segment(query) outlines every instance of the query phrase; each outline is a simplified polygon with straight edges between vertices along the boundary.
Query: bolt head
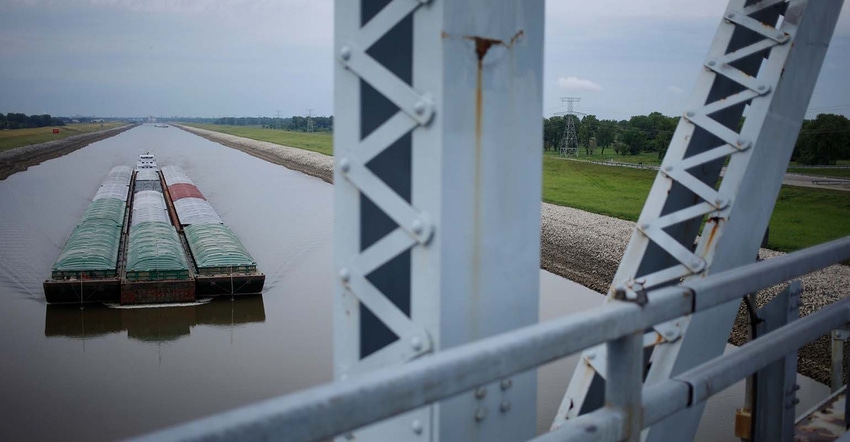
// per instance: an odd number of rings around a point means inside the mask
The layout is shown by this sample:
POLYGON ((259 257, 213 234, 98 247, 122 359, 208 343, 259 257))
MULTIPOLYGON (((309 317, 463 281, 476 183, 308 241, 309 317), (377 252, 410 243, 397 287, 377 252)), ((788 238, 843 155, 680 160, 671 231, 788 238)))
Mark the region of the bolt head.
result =
POLYGON ((475 395, 476 399, 480 400, 485 398, 487 394, 487 392, 486 388, 482 387, 478 387, 475 391, 475 395))
POLYGON ((503 413, 509 412, 511 408, 511 404, 510 401, 505 400, 500 403, 500 411, 503 413))
POLYGON ((664 170, 668 172, 672 171, 673 169, 674 168, 670 165, 668 165, 664 167, 664 170))
POLYGON ((503 391, 506 390, 510 389, 512 385, 512 380, 510 379, 505 379, 501 381, 500 386, 503 391))
POLYGON ((411 427, 414 433, 417 434, 421 434, 423 431, 423 426, 422 422, 417 419, 412 422, 412 426, 411 427))
POLYGON ((416 351, 418 351, 422 349, 422 344, 423 346, 422 340, 418 337, 413 337, 410 341, 411 348, 416 351))
POLYGON ((420 100, 416 101, 413 108, 415 113, 418 115, 422 115, 425 112, 426 108, 426 104, 423 100, 420 100))
POLYGON ((788 36, 783 32, 779 32, 777 35, 777 39, 784 39, 788 36))
POLYGON ((735 17, 735 13, 729 13, 725 16, 727 17, 725 18, 732 19, 735 17))
POLYGON ((348 61, 350 59, 351 55, 351 48, 348 46, 343 46, 340 51, 340 56, 344 61, 348 61))
POLYGON ((487 409, 482 407, 478 408, 475 414, 475 420, 480 422, 481 421, 485 419, 487 414, 487 409))
POLYGON ((350 169, 350 161, 346 158, 341 158, 339 164, 340 169, 343 173, 347 173, 350 169))
POLYGON ((587 355, 587 359, 590 360, 594 360, 596 358, 596 354, 594 353, 590 353, 587 355))
POLYGON ((711 67, 715 66, 716 65, 716 61, 712 60, 710 61, 708 61, 707 65, 711 67))
POLYGON ((418 234, 422 233, 424 226, 421 220, 420 219, 416 219, 412 221, 411 227, 413 232, 417 234, 418 234))
POLYGON ((341 268, 339 272, 339 276, 342 281, 347 283, 350 279, 350 272, 348 268, 341 268))
POLYGON ((686 114, 686 116, 691 118, 695 116, 695 112, 691 111, 688 111, 686 114))

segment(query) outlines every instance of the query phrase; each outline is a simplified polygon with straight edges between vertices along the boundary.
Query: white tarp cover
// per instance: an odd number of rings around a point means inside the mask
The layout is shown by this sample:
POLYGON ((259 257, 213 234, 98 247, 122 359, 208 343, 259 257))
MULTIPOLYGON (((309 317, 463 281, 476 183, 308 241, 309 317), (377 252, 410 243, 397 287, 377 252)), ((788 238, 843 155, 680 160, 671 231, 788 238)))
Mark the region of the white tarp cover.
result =
POLYGON ((140 169, 136 175, 136 181, 158 181, 159 177, 155 169, 140 169))
POLYGON ((178 166, 171 165, 167 166, 163 166, 161 170, 168 186, 179 183, 185 183, 194 184, 189 178, 183 169, 178 166))
POLYGON ((167 213, 166 206, 162 193, 155 191, 143 191, 135 193, 131 218, 131 226, 135 226, 144 222, 158 222, 169 223, 169 218, 167 213))
POLYGON ((183 225, 204 224, 216 223, 220 224, 222 221, 207 201, 199 198, 183 198, 178 200, 174 201, 174 206, 181 224, 183 225))
POLYGON ((98 190, 93 199, 93 200, 97 200, 105 198, 114 198, 119 199, 126 202, 129 190, 129 186, 124 184, 116 184, 106 184, 101 186, 98 190))

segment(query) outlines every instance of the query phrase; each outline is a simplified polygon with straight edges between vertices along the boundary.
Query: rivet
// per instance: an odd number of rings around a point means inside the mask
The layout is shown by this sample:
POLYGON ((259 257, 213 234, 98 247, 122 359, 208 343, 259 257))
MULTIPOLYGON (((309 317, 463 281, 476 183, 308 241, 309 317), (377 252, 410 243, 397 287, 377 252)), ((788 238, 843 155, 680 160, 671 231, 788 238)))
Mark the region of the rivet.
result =
POLYGON ((341 268, 339 272, 339 276, 342 281, 347 283, 350 279, 350 272, 348 268, 341 268))
POLYGON ((485 398, 487 394, 487 392, 486 388, 482 387, 478 387, 475 391, 475 395, 476 399, 480 400, 485 398))
POLYGON ((695 258, 691 263, 692 267, 699 269, 702 267, 703 263, 701 259, 695 258))
POLYGON ((762 91, 766 90, 767 87, 765 85, 761 85, 756 88, 760 91, 762 91))
POLYGON ((669 339, 676 335, 674 333, 674 332, 669 330, 665 332, 664 331, 664 336, 669 339))
POLYGON ((418 337, 413 337, 410 342, 411 346, 414 350, 419 351, 422 347, 422 342, 420 338, 418 337))
POLYGON ((423 100, 420 100, 416 101, 413 108, 415 113, 418 115, 422 115, 425 112, 426 108, 426 104, 423 100))
POLYGON ((691 111, 688 111, 686 114, 686 116, 691 118, 695 116, 695 112, 691 111))
POLYGON ((664 167, 664 170, 668 172, 672 171, 673 169, 674 168, 670 165, 668 165, 664 167))
POLYGON ((411 348, 416 351, 417 351, 421 350, 422 346, 422 340, 418 337, 412 337, 410 341, 411 348))
POLYGON ((733 19, 735 17, 735 13, 730 13, 725 16, 729 19, 733 19))
POLYGON ((350 59, 351 55, 351 51, 350 47, 346 46, 343 46, 340 51, 340 56, 343 60, 347 61, 350 59))
POLYGON ((354 434, 349 432, 345 434, 345 438, 349 440, 353 440, 355 438, 354 434))
POLYGON ((587 359, 590 360, 594 360, 596 358, 596 354, 594 353, 590 353, 587 355, 587 359))
POLYGON ((781 32, 777 34, 777 39, 782 39, 786 38, 787 35, 783 32, 781 32))
POLYGON ((500 403, 500 411, 503 413, 509 412, 511 408, 511 404, 510 401, 505 400, 500 403))
POLYGON ((486 408, 480 407, 482 408, 478 408, 475 414, 475 420, 477 421, 481 421, 485 419, 487 414, 487 412, 486 408))
POLYGON ((423 224, 421 220, 419 219, 414 219, 411 225, 412 231, 417 234, 421 233, 423 229, 423 224))
POLYGON ((716 61, 712 60, 710 61, 708 61, 707 65, 711 67, 715 66, 716 65, 716 61))
POLYGON ((350 167, 350 161, 346 158, 342 158, 343 159, 340 159, 339 167, 340 165, 340 170, 345 173, 349 171, 350 167))
POLYGON ((648 223, 642 223, 641 225, 641 229, 644 230, 646 230, 650 228, 650 224, 648 223))
POLYGON ((512 384, 512 380, 510 379, 504 379, 503 381, 502 379, 500 386, 502 390, 507 390, 511 388, 512 384))
POLYGON ((420 420, 414 420, 412 423, 412 429, 415 434, 421 434, 423 431, 423 426, 420 420))

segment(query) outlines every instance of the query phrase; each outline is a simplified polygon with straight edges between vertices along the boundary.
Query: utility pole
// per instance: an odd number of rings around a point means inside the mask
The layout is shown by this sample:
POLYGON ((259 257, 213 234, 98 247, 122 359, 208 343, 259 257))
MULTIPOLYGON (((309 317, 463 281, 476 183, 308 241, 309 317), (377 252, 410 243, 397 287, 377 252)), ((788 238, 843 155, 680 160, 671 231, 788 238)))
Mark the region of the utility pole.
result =
POLYGON ((578 143, 576 131, 575 129, 574 118, 578 118, 577 114, 574 110, 574 103, 578 103, 581 99, 580 97, 561 97, 562 103, 567 103, 568 110, 563 114, 565 118, 565 126, 560 145, 560 156, 577 156, 578 148, 578 143))

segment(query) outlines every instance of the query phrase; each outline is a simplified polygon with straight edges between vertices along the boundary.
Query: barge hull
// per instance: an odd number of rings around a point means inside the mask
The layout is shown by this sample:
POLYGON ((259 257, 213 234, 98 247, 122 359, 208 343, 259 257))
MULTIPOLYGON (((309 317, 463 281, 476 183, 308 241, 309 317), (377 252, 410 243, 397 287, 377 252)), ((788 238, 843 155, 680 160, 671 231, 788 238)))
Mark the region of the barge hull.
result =
POLYGON ((195 281, 191 280, 162 280, 160 281, 124 281, 120 286, 120 303, 123 305, 142 304, 161 303, 174 303, 195 302, 195 281))
POLYGON ((48 280, 43 283, 45 298, 48 303, 66 303, 71 304, 94 303, 99 303, 106 302, 111 303, 118 302, 121 283, 119 279, 113 279, 83 280, 48 280))
POLYGON ((264 285, 265 275, 261 273, 256 274, 238 275, 228 275, 206 276, 196 275, 196 296, 199 298, 206 298, 219 296, 238 295, 236 296, 261 294, 264 285))

